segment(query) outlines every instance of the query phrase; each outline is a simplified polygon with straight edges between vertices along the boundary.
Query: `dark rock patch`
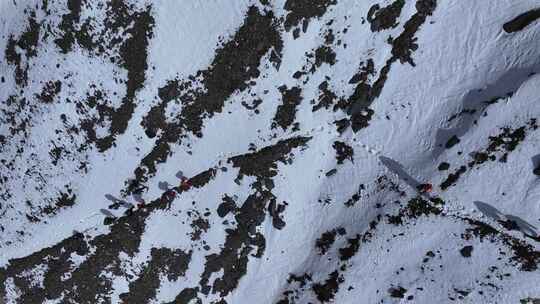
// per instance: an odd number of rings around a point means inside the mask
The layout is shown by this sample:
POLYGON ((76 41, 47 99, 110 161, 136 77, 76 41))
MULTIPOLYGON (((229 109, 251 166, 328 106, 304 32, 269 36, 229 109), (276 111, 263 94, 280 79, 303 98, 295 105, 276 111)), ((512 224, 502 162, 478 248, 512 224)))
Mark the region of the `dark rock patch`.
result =
POLYGON ((489 137, 489 144, 485 150, 472 153, 473 161, 468 164, 472 167, 472 166, 481 164, 488 160, 493 161, 497 159, 496 154, 499 154, 498 161, 503 162, 507 161, 508 154, 515 150, 520 143, 526 138, 527 131, 531 130, 535 130, 538 128, 536 119, 532 118, 526 125, 516 129, 512 129, 508 127, 504 127, 498 135, 489 137))
POLYGON ((336 127, 337 131, 341 134, 346 131, 346 130, 351 124, 349 119, 345 118, 342 119, 334 121, 334 125, 336 125, 336 127))
POLYGON ((355 255, 358 251, 360 247, 360 242, 361 240, 360 235, 356 235, 356 237, 347 239, 347 246, 339 249, 340 259, 342 261, 347 261, 355 255))
POLYGON ((397 20, 401 13, 403 7, 405 3, 405 0, 396 0, 391 4, 387 6, 382 8, 377 4, 373 5, 370 9, 367 16, 367 21, 370 23, 372 32, 376 32, 392 28, 394 28, 398 25, 397 20))
POLYGON ((72 191, 69 187, 67 192, 62 192, 57 200, 56 205, 59 208, 66 207, 70 207, 74 205, 76 200, 76 194, 72 193, 72 191))
POLYGON ((285 164, 287 162, 288 156, 293 149, 305 146, 312 137, 295 137, 288 139, 279 141, 274 145, 265 147, 255 152, 237 156, 230 158, 228 161, 232 163, 234 167, 240 168, 239 174, 240 178, 244 175, 254 176, 261 178, 273 178, 277 173, 277 161, 281 162, 285 164))
MULTIPOLYGON (((537 120, 534 118, 528 121, 526 125, 515 129, 508 127, 503 127, 498 135, 494 136, 489 136, 489 145, 482 151, 477 151, 470 153, 472 159, 468 164, 468 168, 473 168, 483 164, 487 161, 494 161, 498 159, 498 161, 503 163, 507 162, 508 155, 518 147, 520 143, 524 141, 527 135, 527 131, 538 129, 537 120)), ((449 174, 445 181, 442 182, 440 186, 442 190, 445 190, 457 182, 462 174, 467 171, 467 166, 462 166, 453 173, 449 174)))
POLYGON ((510 261, 518 264, 521 271, 536 271, 540 262, 540 251, 536 250, 535 247, 528 243, 503 232, 501 232, 490 225, 483 222, 467 218, 462 219, 472 227, 467 228, 462 236, 462 239, 469 240, 473 237, 481 238, 480 240, 488 239, 492 242, 499 241, 514 253, 510 258, 510 261))
POLYGON ((203 294, 214 293, 218 293, 221 297, 225 297, 237 287, 240 280, 247 272, 248 257, 252 256, 260 258, 265 250, 265 239, 263 235, 256 231, 256 228, 261 225, 265 218, 265 206, 271 195, 270 193, 266 192, 262 194, 251 194, 239 209, 235 217, 237 224, 236 229, 226 229, 226 240, 220 253, 206 256, 205 267, 199 283, 203 294), (211 286, 209 282, 211 275, 218 272, 222 272, 222 275, 214 280, 211 286))
POLYGON ((338 141, 335 141, 332 146, 336 152, 336 159, 338 164, 344 164, 342 163, 346 160, 350 160, 352 162, 354 162, 353 158, 354 156, 354 152, 353 148, 346 144, 346 143, 338 141))
POLYGON ((423 260, 421 261, 424 263, 430 262, 428 261, 435 257, 435 253, 434 252, 430 250, 431 251, 427 251, 423 260))
POLYGON ((63 84, 59 81, 50 81, 45 84, 40 95, 36 95, 36 97, 44 103, 51 103, 53 102, 55 97, 60 93, 61 89, 61 84, 63 84))
POLYGON ((365 83, 368 79, 368 77, 373 75, 375 73, 375 69, 373 60, 371 58, 366 61, 366 63, 362 62, 361 62, 359 70, 349 81, 349 84, 356 84, 361 82, 365 83))
POLYGON ((369 108, 374 101, 381 93, 387 79, 393 63, 399 60, 402 63, 408 63, 413 66, 415 66, 414 62, 411 57, 412 53, 418 49, 415 35, 420 28, 425 22, 428 16, 432 15, 436 7, 436 0, 417 0, 416 7, 417 12, 405 23, 403 32, 397 37, 389 41, 392 46, 392 57, 387 60, 385 65, 381 68, 378 79, 371 85, 367 84, 364 80, 360 82, 346 104, 347 113, 351 116, 351 126, 354 132, 358 131, 369 126, 369 122, 374 114, 373 110, 369 108))
POLYGON ((411 218, 416 218, 421 216, 438 215, 442 212, 440 207, 436 206, 441 204, 437 200, 434 204, 420 197, 417 197, 410 200, 409 201, 406 207, 406 214, 411 218))
POLYGON ((151 248, 150 259, 147 265, 143 266, 136 280, 132 281, 129 285, 129 292, 119 295, 123 303, 147 303, 156 297, 157 290, 160 285, 160 275, 166 274, 168 280, 174 281, 183 276, 188 267, 188 264, 191 259, 191 252, 186 253, 178 249, 174 250, 166 248, 151 248))
POLYGON ((8 63, 15 66, 15 80, 16 84, 22 87, 26 86, 28 82, 28 78, 29 60, 33 57, 37 56, 38 50, 38 45, 41 28, 41 24, 37 22, 35 13, 33 10, 28 18, 28 25, 22 33, 21 36, 17 39, 12 35, 9 37, 5 51, 5 58, 8 63), (22 49, 22 53, 18 52, 17 48, 22 49))
POLYGON ((329 276, 327 280, 323 283, 317 283, 313 284, 312 289, 315 294, 316 294, 317 298, 320 302, 325 303, 329 302, 334 299, 335 295, 339 290, 340 285, 344 282, 344 278, 340 275, 338 271, 333 271, 329 276))
POLYGON ((322 233, 320 237, 316 240, 315 245, 319 252, 321 256, 322 255, 326 254, 331 247, 334 243, 339 232, 339 235, 344 235, 345 233, 345 229, 343 228, 337 228, 332 230, 322 233))
POLYGON ((535 247, 523 241, 505 235, 505 240, 512 250, 514 255, 511 259, 516 262, 520 263, 520 270, 530 272, 537 271, 540 261, 540 251, 536 250, 535 247))
MULTIPOLYGON (((147 58, 148 57, 147 50, 149 42, 153 35, 153 29, 155 21, 151 13, 151 8, 149 7, 144 11, 135 13, 128 18, 127 23, 134 23, 127 32, 129 38, 120 46, 119 53, 120 51, 121 64, 127 71, 127 84, 125 100, 117 111, 112 115, 111 128, 111 135, 122 134, 125 130, 134 110, 135 105, 134 103, 135 93, 142 88, 146 78, 146 71, 148 67, 147 58)), ((120 4, 118 5, 113 5, 112 10, 117 14, 125 13, 126 9, 126 4, 120 4)))
POLYGON ((51 163, 55 166, 57 165, 59 160, 61 159, 62 155, 68 153, 66 150, 61 147, 55 147, 49 151, 49 154, 52 160, 51 163))
POLYGON ((335 39, 335 36, 332 29, 328 29, 324 37, 324 41, 326 45, 330 45, 334 43, 335 39))
POLYGON ((251 110, 255 110, 253 111, 257 114, 259 113, 258 109, 257 109, 260 104, 262 104, 263 100, 259 98, 252 100, 251 105, 244 101, 241 102, 241 103, 246 109, 251 110))
POLYGON ((460 167, 460 168, 453 173, 449 174, 447 178, 440 184, 440 188, 443 190, 445 190, 456 183, 459 179, 461 175, 467 171, 467 167, 463 166, 460 167))
POLYGON ((194 214, 195 218, 194 219, 190 225, 191 226, 193 230, 191 234, 190 233, 192 242, 193 241, 197 241, 201 239, 201 235, 206 232, 207 232, 210 227, 210 224, 208 220, 201 216, 198 212, 195 211, 191 214, 194 214))
POLYGON ((189 184, 195 188, 201 188, 208 184, 216 175, 218 171, 214 168, 210 168, 192 177, 188 180, 189 184))
POLYGON ((398 287, 392 287, 388 289, 388 292, 391 297, 396 298, 404 298, 407 291, 408 290, 400 286, 396 286, 398 287))
POLYGON ((311 72, 314 73, 316 69, 320 67, 323 63, 326 63, 330 65, 334 65, 336 62, 336 55, 334 51, 333 51, 331 47, 325 45, 318 47, 315 51, 315 60, 314 64, 311 69, 311 72))
POLYGON ((278 106, 277 111, 274 118, 274 122, 271 127, 275 128, 278 124, 284 131, 291 125, 292 125, 295 119, 297 106, 301 103, 302 99, 301 90, 299 87, 294 87, 288 90, 286 86, 281 86, 279 89, 282 95, 282 104, 278 106))
POLYGON ((120 65, 127 70, 127 81, 126 94, 120 107, 115 111, 107 111, 111 119, 110 136, 101 140, 97 143, 99 150, 104 151, 111 147, 115 136, 124 133, 132 116, 136 105, 134 100, 136 92, 143 87, 146 77, 145 73, 148 66, 147 61, 149 40, 152 38, 155 21, 151 13, 151 8, 149 7, 144 11, 131 14, 127 14, 127 6, 120 1, 116 1, 117 5, 113 5, 112 10, 121 17, 116 18, 128 18, 127 24, 134 23, 127 32, 129 38, 120 46, 119 51, 121 60, 120 65))
MULTIPOLYGON (((163 248, 153 250, 151 262, 142 268, 138 279, 131 280, 129 275, 122 270, 122 254, 132 258, 138 252, 142 235, 146 227, 145 221, 153 211, 161 208, 162 202, 159 198, 136 210, 129 209, 125 212, 125 216, 119 217, 109 223, 110 232, 90 239, 78 232, 51 247, 45 248, 26 257, 10 260, 5 268, 0 268, 0 299, 6 295, 6 281, 12 278, 16 287, 22 291, 22 296, 17 301, 21 303, 40 303, 61 298, 68 303, 85 303, 110 302, 113 281, 115 277, 123 277, 131 281, 130 290, 124 297, 152 297, 156 294, 153 286, 160 286, 155 277, 164 274, 173 281, 183 274, 189 263, 190 253, 163 248), (42 282, 37 282, 22 275, 44 265, 45 269, 42 282), (77 266, 71 261, 72 253, 84 257, 83 261, 77 266), (105 270, 109 275, 103 276, 105 270)), ((260 257, 264 249, 264 238, 259 234, 254 234, 256 225, 264 218, 264 204, 260 204, 261 200, 252 197, 238 211, 236 220, 239 224, 240 235, 231 229, 228 231, 233 243, 239 246, 230 253, 234 255, 236 249, 243 247, 249 253, 252 246, 259 247, 255 255, 260 257), (243 234, 248 239, 246 247, 242 242, 236 243, 243 234), (251 204, 251 199, 260 202, 251 204)), ((182 303, 183 298, 195 298, 199 288, 183 290, 176 299, 182 303)), ((67 195, 61 204, 70 206, 72 197, 68 188, 67 195)), ((233 265, 233 273, 243 268, 233 265)), ((207 177, 209 169, 198 175, 207 177)), ((177 187, 176 191, 181 194, 183 190, 177 187)))
POLYGON ((483 222, 474 220, 466 219, 466 222, 472 226, 472 228, 468 228, 464 237, 465 239, 469 239, 471 234, 472 235, 473 235, 480 238, 481 239, 498 235, 499 233, 500 232, 488 224, 484 223, 483 222))
POLYGON ((496 157, 495 155, 489 155, 488 153, 484 152, 473 152, 469 154, 472 158, 472 161, 468 163, 468 166, 471 168, 477 165, 483 164, 485 162, 489 160, 493 161, 497 158, 496 157))
MULTIPOLYGON (((5 284, 7 278, 14 278, 17 288, 24 291, 25 297, 31 296, 31 299, 21 298, 22 303, 43 303, 46 299, 53 300, 63 296, 64 301, 76 303, 94 303, 98 301, 110 301, 113 277, 100 275, 106 270, 113 276, 128 276, 121 269, 120 253, 133 257, 138 251, 142 235, 145 229, 145 219, 161 204, 159 199, 148 204, 144 208, 130 212, 128 216, 118 218, 110 224, 110 233, 96 236, 93 240, 86 240, 83 234, 77 232, 72 236, 65 239, 56 245, 42 250, 26 257, 10 260, 7 267, 0 269, 0 297, 5 294, 5 284), (30 270, 42 264, 48 266, 44 276, 43 287, 34 286, 31 281, 16 279, 26 270, 30 270), (76 267, 69 261, 72 253, 85 257, 84 261, 76 267), (70 274, 69 278, 62 279, 66 273, 70 274), (93 248, 92 253, 88 248, 93 248)), ((173 272, 179 270, 174 268, 173 272)))
POLYGON ((226 195, 222 198, 222 202, 218 207, 217 212, 218 216, 222 218, 226 216, 228 214, 237 210, 237 207, 235 201, 230 196, 226 195))
MULTIPOLYGON (((324 282, 312 283, 312 278, 310 274, 296 275, 291 274, 287 282, 289 286, 278 303, 283 304, 297 303, 303 293, 310 291, 314 292, 320 302, 331 302, 334 298, 344 280, 339 271, 346 271, 349 261, 358 251, 360 247, 360 243, 365 243, 370 242, 381 220, 381 215, 377 215, 375 219, 369 223, 369 229, 361 235, 357 234, 354 238, 347 238, 346 246, 338 249, 340 269, 329 274, 328 279, 324 282)), ((335 241, 336 237, 346 235, 346 229, 339 227, 322 234, 321 238, 318 239, 319 247, 324 249, 325 253, 327 252, 335 241)), ((350 286, 348 290, 352 290, 350 286)), ((329 261, 332 258, 328 257, 329 261)))
POLYGON ((318 87, 320 92, 319 94, 318 103, 317 105, 313 106, 312 110, 313 112, 317 111, 322 108, 328 109, 334 103, 337 98, 337 97, 334 92, 333 92, 329 89, 329 85, 328 81, 324 80, 318 87))
POLYGON ((289 205, 285 201, 281 204, 277 203, 275 199, 272 199, 269 204, 268 209, 269 213, 272 218, 272 223, 274 227, 275 228, 279 230, 283 229, 284 228, 286 224, 281 215, 285 210, 287 205, 289 205))
POLYGON ((197 296, 199 289, 197 288, 185 288, 175 297, 174 301, 166 304, 183 304, 194 303, 191 301, 197 299, 196 304, 202 304, 202 302, 197 296))
POLYGON ((58 197, 51 202, 51 203, 40 209, 39 215, 42 216, 46 215, 48 216, 52 216, 56 214, 63 208, 71 207, 75 205, 77 196, 73 192, 73 190, 66 184, 66 191, 61 191, 58 197))
MULTIPOLYGON (((215 293, 224 298, 237 287, 240 279, 246 274, 249 257, 261 258, 265 250, 266 241, 263 235, 257 229, 265 220, 268 203, 276 198, 270 191, 275 187, 272 179, 276 174, 277 162, 287 163, 292 149, 306 145, 310 138, 302 137, 297 137, 280 141, 274 145, 247 154, 231 157, 228 161, 235 167, 239 168, 238 180, 247 175, 257 177, 256 181, 251 186, 256 191, 248 197, 241 207, 234 209, 236 228, 232 229, 226 229, 226 238, 223 247, 219 253, 206 256, 205 267, 199 283, 203 294, 215 293), (218 272, 222 272, 221 277, 216 278, 213 283, 209 282, 211 275, 218 272)), ((221 214, 226 214, 222 207, 221 214)), ((277 216, 273 218, 282 219, 277 216)))
MULTIPOLYGON (((60 278, 62 274, 68 272, 72 269, 73 264, 70 260, 71 254, 86 255, 89 251, 89 247, 82 234, 76 234, 71 237, 66 239, 54 246, 43 249, 28 256, 23 258, 9 260, 8 266, 4 268, 0 268, 0 298, 4 299, 6 295, 6 283, 9 278, 12 278, 15 286, 21 290, 25 291, 19 299, 18 303, 42 303, 46 299, 53 299, 59 297, 62 292, 66 291, 68 285, 64 285, 60 278), (42 284, 43 288, 38 285, 33 284, 32 280, 23 276, 22 273, 34 269, 41 265, 45 265, 49 267, 49 272, 45 274, 42 284)), ((99 292, 102 288, 95 290, 95 292, 99 292)))
POLYGON ((537 126, 536 119, 531 119, 527 126, 523 126, 514 130, 508 127, 502 128, 502 132, 498 135, 489 137, 489 144, 486 150, 487 152, 492 153, 498 151, 505 153, 499 158, 499 161, 506 162, 506 160, 508 153, 514 151, 521 142, 525 139, 527 130, 536 130, 537 126))
POLYGON ((417 12, 405 23, 404 30, 397 38, 392 40, 392 52, 393 58, 398 59, 402 63, 408 63, 415 67, 414 62, 411 57, 413 51, 417 51, 418 47, 415 36, 421 25, 424 24, 428 16, 432 15, 437 5, 437 0, 418 0, 416 3, 416 8, 417 12))
MULTIPOLYGON (((156 164, 165 162, 170 155, 170 144, 176 143, 189 132, 198 137, 202 137, 203 120, 221 112, 226 100, 236 91, 243 91, 249 87, 249 80, 258 77, 260 73, 258 67, 263 56, 269 52, 280 54, 282 47, 282 41, 271 12, 264 15, 255 7, 250 7, 243 23, 232 39, 216 50, 216 54, 209 68, 198 72, 184 81, 172 81, 158 91, 162 103, 152 109, 148 116, 144 118, 144 125, 147 129, 146 133, 151 137, 156 136, 158 129, 162 131, 151 152, 143 158, 140 165, 135 171, 135 182, 129 185, 126 192, 130 193, 148 180, 148 175, 156 174, 156 164), (174 100, 181 100, 183 104, 182 111, 172 123, 155 123, 155 121, 165 121, 164 113, 167 104, 174 100), (200 82, 204 89, 194 88, 192 82, 200 82)), ((274 56, 280 58, 279 54, 274 56)))
POLYGON ((540 18, 540 8, 537 8, 521 14, 503 25, 503 27, 504 31, 508 33, 512 33, 520 31, 532 23, 536 20, 540 18))
POLYGON ((459 299, 462 299, 470 294, 470 290, 461 290, 456 288, 452 289, 458 294, 459 294, 459 299))
POLYGON ((152 15, 150 6, 140 11, 136 11, 122 0, 112 1, 106 7, 105 31, 98 33, 92 31, 87 19, 83 24, 80 31, 74 29, 76 24, 80 25, 80 18, 83 1, 79 0, 69 0, 68 5, 69 13, 63 16, 61 27, 64 31, 64 35, 55 41, 62 51, 67 53, 72 50, 72 45, 76 42, 94 55, 104 56, 127 71, 126 92, 119 107, 115 108, 105 103, 97 107, 99 117, 95 119, 88 119, 81 124, 82 128, 87 134, 89 139, 95 143, 100 152, 104 152, 113 146, 117 136, 123 134, 127 127, 136 106, 135 99, 136 92, 142 88, 146 79, 147 61, 149 40, 152 38, 155 21, 152 15), (110 119, 109 134, 97 139, 95 129, 98 124, 102 124, 105 119, 110 119), (126 38, 113 38, 121 34, 126 38))
POLYGON ((296 300, 299 300, 299 295, 304 292, 305 292, 308 287, 307 285, 312 282, 312 278, 310 274, 305 273, 302 275, 289 274, 287 281, 288 286, 289 284, 289 289, 284 291, 282 294, 282 298, 276 304, 289 304, 296 303, 296 300))
MULTIPOLYGON (((381 191, 387 189, 397 194, 401 197, 403 197, 407 194, 401 189, 400 185, 391 179, 386 175, 382 175, 378 177, 376 181, 377 191, 381 191)), ((409 177, 407 173, 405 172, 406 175, 402 174, 403 173, 398 170, 391 170, 395 173, 404 177, 402 178, 404 179, 409 177)), ((400 165, 402 170, 404 168, 400 165)), ((414 187, 416 187, 416 183, 415 182, 414 187)), ((396 164, 400 164, 398 163, 396 162, 396 164)))
POLYGON ((197 91, 190 92, 194 97, 188 99, 188 103, 181 114, 181 125, 187 130, 199 136, 202 125, 202 118, 210 117, 215 113, 219 113, 227 98, 236 90, 243 91, 248 87, 248 80, 259 76, 258 66, 262 57, 270 50, 281 54, 282 40, 274 22, 274 17, 272 13, 262 15, 256 7, 251 7, 248 11, 243 25, 239 29, 231 40, 218 49, 210 68, 197 73, 197 78, 202 78, 202 83, 206 89, 205 93, 197 91))
POLYGON ((444 151, 443 146, 448 139, 454 135, 461 137, 465 135, 473 126, 477 125, 479 120, 489 115, 487 111, 491 105, 502 102, 508 103, 509 99, 525 80, 526 81, 535 70, 535 66, 529 69, 512 69, 508 71, 500 77, 494 82, 483 88, 472 89, 467 92, 462 99, 460 107, 461 111, 451 116, 448 122, 452 122, 452 126, 448 129, 444 128, 437 130, 435 143, 436 147, 433 151, 435 157, 439 156, 444 151), (457 121, 453 122, 457 118, 457 121))
POLYGON ((300 24, 300 22, 304 22, 303 28, 305 33, 310 18, 316 17, 320 17, 324 15, 329 6, 334 5, 338 2, 335 0, 287 0, 283 8, 288 12, 285 18, 284 26, 287 31, 296 26, 300 24))
POLYGON ((418 218, 422 216, 439 215, 443 212, 441 208, 444 203, 441 199, 432 198, 428 201, 421 197, 422 196, 418 196, 408 201, 407 205, 399 210, 398 214, 394 215, 387 215, 388 221, 391 224, 398 225, 402 225, 406 219, 414 219, 418 218))
POLYGON ((450 168, 450 164, 446 162, 441 162, 438 167, 438 170, 441 171, 445 171, 449 169, 450 168))
POLYGON ((353 194, 351 198, 347 200, 344 204, 347 207, 352 207, 360 200, 361 196, 363 190, 365 190, 365 186, 364 184, 360 184, 358 191, 358 192, 353 194))
POLYGON ((446 142, 445 147, 446 149, 450 149, 460 142, 460 139, 456 136, 454 135, 446 142))
POLYGON ((462 256, 467 258, 472 256, 471 255, 473 250, 473 246, 464 246, 461 250, 460 248, 460 252, 462 256))
POLYGON ((100 53, 105 52, 105 47, 97 42, 93 41, 91 30, 90 20, 87 20, 78 28, 80 21, 81 13, 84 5, 86 5, 86 0, 67 0, 67 7, 68 13, 62 15, 62 20, 58 28, 61 30, 60 37, 54 40, 54 42, 60 49, 62 53, 66 54, 72 51, 73 46, 76 42, 83 48, 89 51, 96 51, 100 53))

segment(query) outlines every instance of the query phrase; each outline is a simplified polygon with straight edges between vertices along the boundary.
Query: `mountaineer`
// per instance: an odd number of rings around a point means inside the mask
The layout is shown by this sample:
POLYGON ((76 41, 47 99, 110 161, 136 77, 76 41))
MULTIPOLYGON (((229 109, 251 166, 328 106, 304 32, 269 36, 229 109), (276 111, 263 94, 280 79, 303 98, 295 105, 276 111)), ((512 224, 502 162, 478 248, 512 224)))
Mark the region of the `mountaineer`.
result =
POLYGON ((181 180, 179 187, 182 191, 186 191, 190 189, 192 185, 190 181, 186 177, 182 177, 181 180))
POLYGON ((424 184, 420 184, 416 187, 418 191, 422 194, 428 193, 432 191, 433 187, 432 184, 428 183, 422 183, 424 184))

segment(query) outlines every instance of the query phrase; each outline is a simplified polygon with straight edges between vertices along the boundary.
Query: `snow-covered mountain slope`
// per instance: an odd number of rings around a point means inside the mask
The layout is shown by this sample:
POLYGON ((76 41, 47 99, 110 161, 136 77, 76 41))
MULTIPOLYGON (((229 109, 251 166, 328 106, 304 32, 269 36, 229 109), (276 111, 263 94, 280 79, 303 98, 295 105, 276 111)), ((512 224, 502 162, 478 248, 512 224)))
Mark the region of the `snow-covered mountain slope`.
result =
POLYGON ((540 4, 534 0, 377 0, 175 1, 5 0, 0 7, 0 303, 497 303, 536 303, 540 297, 540 106, 540 4))

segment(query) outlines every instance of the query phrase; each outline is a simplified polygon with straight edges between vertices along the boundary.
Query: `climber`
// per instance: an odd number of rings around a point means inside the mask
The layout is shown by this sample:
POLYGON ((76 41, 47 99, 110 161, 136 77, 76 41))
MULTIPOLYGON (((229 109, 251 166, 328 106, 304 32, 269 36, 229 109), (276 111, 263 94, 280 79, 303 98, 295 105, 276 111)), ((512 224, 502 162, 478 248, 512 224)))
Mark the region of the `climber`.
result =
POLYGON ((432 191, 433 187, 432 184, 428 183, 422 183, 424 184, 420 184, 416 187, 418 191, 422 194, 428 193, 432 191))
POLYGON ((176 198, 176 196, 177 192, 174 190, 172 189, 168 191, 169 193, 170 198, 172 198, 172 199, 176 198))
POLYGON ((167 201, 172 200, 176 197, 176 192, 172 189, 168 189, 170 190, 165 191, 162 196, 162 199, 167 200, 167 201))
POLYGON ((144 208, 146 205, 146 203, 144 199, 141 198, 140 197, 136 206, 136 209, 134 210, 138 210, 144 208))
POLYGON ((176 191, 172 189, 169 189, 163 193, 160 199, 160 203, 166 206, 168 210, 170 208, 173 201, 176 197, 176 191))
POLYGON ((181 180, 179 187, 181 191, 186 191, 190 189, 192 185, 190 181, 186 177, 182 177, 181 180))

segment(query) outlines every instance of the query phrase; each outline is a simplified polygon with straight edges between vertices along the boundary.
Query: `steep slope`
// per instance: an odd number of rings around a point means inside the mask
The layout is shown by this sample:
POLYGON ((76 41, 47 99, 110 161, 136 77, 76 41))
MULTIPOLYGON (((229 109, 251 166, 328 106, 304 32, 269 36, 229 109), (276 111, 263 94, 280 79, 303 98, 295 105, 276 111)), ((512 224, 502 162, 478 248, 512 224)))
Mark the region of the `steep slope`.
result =
POLYGON ((7 303, 362 303, 450 303, 526 303, 540 297, 540 197, 539 118, 540 24, 537 1, 381 0, 359 1, 340 0, 224 1, 146 1, 31 0, 0 2, 0 298, 7 303))

